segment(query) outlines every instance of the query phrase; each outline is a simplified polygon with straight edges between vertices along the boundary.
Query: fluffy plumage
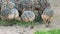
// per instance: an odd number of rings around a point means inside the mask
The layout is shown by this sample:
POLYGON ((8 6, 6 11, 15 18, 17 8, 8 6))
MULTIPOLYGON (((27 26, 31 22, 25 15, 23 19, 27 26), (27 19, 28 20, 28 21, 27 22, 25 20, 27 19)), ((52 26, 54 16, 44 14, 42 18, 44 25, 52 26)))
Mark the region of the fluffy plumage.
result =
POLYGON ((33 21, 35 19, 35 15, 33 11, 29 11, 27 10, 26 12, 25 10, 21 16, 22 21, 27 22, 33 21))
POLYGON ((43 12, 43 14, 41 16, 43 20, 47 25, 45 26, 49 26, 49 24, 54 13, 52 9, 50 8, 52 7, 47 7, 43 12))

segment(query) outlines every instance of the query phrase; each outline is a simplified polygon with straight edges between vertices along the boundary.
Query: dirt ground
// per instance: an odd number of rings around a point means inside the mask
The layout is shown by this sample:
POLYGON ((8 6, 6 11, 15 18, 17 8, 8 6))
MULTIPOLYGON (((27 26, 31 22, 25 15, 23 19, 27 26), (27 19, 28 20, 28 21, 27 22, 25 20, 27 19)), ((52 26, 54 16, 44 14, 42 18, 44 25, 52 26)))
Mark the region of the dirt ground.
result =
POLYGON ((43 29, 47 30, 55 28, 60 28, 60 0, 49 0, 49 1, 51 4, 52 9, 53 9, 55 14, 54 15, 52 19, 51 27, 47 28, 42 24, 40 24, 34 27, 34 29, 30 29, 29 27, 27 28, 20 26, 6 26, 8 27, 4 26, 0 26, 0 34, 33 34, 35 31, 43 29))

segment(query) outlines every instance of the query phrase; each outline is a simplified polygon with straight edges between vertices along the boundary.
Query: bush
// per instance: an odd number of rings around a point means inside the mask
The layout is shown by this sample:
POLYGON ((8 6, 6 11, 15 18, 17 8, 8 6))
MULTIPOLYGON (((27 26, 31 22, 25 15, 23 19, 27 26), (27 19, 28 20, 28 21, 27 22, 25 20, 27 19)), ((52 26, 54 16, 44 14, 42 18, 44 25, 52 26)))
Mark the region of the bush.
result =
POLYGON ((41 31, 37 31, 33 34, 60 34, 60 29, 50 29, 52 30, 44 31, 45 30, 41 31))

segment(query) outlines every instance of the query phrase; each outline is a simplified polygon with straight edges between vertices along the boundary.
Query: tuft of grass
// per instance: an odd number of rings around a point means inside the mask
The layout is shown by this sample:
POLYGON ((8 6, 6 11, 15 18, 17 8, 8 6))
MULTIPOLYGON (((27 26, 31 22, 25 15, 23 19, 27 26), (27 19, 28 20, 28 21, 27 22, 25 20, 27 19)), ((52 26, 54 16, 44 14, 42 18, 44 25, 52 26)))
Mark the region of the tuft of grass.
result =
POLYGON ((0 19, 0 27, 1 25, 4 26, 15 25, 26 26, 33 25, 37 25, 40 21, 41 23, 41 20, 39 16, 37 16, 35 20, 32 22, 22 22, 15 20, 4 20, 0 19))
POLYGON ((52 30, 44 31, 45 30, 41 31, 37 31, 33 34, 60 34, 60 29, 50 29, 52 30))
POLYGON ((15 21, 13 20, 1 20, 0 18, 0 26, 4 26, 13 25, 15 24, 15 21))
POLYGON ((0 26, 6 26, 15 25, 19 25, 24 26, 28 24, 29 23, 23 22, 22 22, 15 20, 1 20, 0 18, 0 26))
MULTIPOLYGON (((28 26, 32 24, 31 22, 22 22, 15 20, 1 20, 0 18, 0 26, 6 26, 15 25, 24 26, 28 26)), ((35 24, 34 21, 33 24, 35 24)))

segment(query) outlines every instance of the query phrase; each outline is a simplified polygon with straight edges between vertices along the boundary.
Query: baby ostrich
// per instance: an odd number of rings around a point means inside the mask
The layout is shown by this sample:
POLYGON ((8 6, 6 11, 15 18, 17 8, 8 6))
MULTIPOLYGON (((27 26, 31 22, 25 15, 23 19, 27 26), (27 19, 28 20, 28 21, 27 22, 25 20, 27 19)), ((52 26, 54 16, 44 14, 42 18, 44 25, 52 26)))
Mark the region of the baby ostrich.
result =
MULTIPOLYGON (((35 15, 33 11, 29 10, 27 10, 23 12, 21 16, 21 18, 20 16, 17 20, 25 22, 29 22, 29 24, 28 23, 26 27, 28 27, 30 23, 31 22, 33 24, 33 20, 35 19, 35 15)), ((31 28, 33 28, 33 26, 32 24, 31 28)))
POLYGON ((5 8, 1 11, 1 19, 14 19, 18 17, 19 15, 18 10, 13 7, 16 5, 8 0, 6 0, 6 4, 1 6, 4 6, 1 8, 5 8))
POLYGON ((19 16, 21 16, 24 11, 27 10, 34 10, 32 8, 33 4, 32 0, 17 0, 15 1, 16 7, 17 8, 19 12, 19 16))
POLYGON ((43 20, 46 24, 46 27, 48 27, 50 22, 51 22, 51 19, 54 13, 52 9, 50 8, 52 7, 47 7, 43 12, 43 14, 41 16, 43 20))
POLYGON ((30 22, 34 20, 35 19, 35 15, 33 11, 31 11, 27 10, 23 12, 21 16, 22 21, 26 22, 30 22))
POLYGON ((47 0, 40 0, 39 3, 41 7, 36 7, 35 10, 38 10, 38 15, 39 13, 40 18, 42 18, 45 23, 47 23, 46 27, 47 26, 48 27, 51 19, 53 15, 54 12, 53 11, 50 6, 50 2, 49 4, 47 0))

